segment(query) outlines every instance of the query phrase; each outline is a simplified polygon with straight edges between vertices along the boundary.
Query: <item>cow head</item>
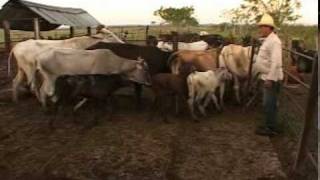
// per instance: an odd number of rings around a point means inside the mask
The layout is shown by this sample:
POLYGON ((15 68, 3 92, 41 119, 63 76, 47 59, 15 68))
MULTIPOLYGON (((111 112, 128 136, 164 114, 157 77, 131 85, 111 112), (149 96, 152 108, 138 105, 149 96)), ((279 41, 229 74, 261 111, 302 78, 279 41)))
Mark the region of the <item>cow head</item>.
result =
POLYGON ((98 33, 92 36, 92 37, 100 39, 102 39, 102 41, 107 42, 115 42, 124 43, 121 39, 106 27, 103 25, 99 25, 96 29, 96 33, 98 33))
POLYGON ((128 79, 135 82, 149 86, 151 85, 151 78, 149 73, 148 66, 144 59, 143 59, 140 57, 139 56, 136 62, 135 67, 129 74, 128 72, 128 79))
POLYGON ((223 81, 231 80, 232 79, 232 75, 228 70, 228 69, 224 67, 219 67, 221 68, 217 69, 217 73, 219 74, 221 78, 219 78, 223 81))

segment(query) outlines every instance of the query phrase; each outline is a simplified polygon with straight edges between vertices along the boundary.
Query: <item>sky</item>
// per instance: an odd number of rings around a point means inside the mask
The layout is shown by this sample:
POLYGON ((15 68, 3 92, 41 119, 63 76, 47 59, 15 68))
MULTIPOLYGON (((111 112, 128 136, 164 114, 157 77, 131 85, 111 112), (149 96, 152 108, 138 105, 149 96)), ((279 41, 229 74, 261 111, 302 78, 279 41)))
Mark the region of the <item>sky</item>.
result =
MULTIPOLYGON (((162 6, 167 7, 172 6, 170 7, 194 6, 195 10, 195 17, 199 20, 200 24, 215 24, 229 21, 223 15, 223 11, 233 8, 238 7, 243 0, 28 0, 31 1, 51 5, 69 7, 81 8, 87 11, 103 24, 108 25, 122 25, 139 24, 144 25, 149 24, 153 21, 160 22, 158 17, 153 16, 153 12, 162 6)), ((296 23, 304 24, 308 25, 313 24, 318 24, 318 0, 299 0, 303 3, 299 13, 303 16, 296 23)), ((0 6, 2 6, 8 0, 0 0, 0 6)))

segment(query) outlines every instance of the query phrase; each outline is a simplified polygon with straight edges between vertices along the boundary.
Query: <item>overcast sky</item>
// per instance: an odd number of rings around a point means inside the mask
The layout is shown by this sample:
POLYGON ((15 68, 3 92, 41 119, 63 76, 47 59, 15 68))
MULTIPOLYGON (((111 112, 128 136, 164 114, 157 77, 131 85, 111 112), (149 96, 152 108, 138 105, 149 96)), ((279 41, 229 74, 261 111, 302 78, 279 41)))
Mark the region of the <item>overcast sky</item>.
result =
MULTIPOLYGON (((102 23, 108 25, 142 24, 150 24, 151 21, 155 21, 159 22, 159 18, 153 16, 153 12, 162 6, 167 7, 171 6, 176 7, 188 6, 193 5, 195 8, 195 15, 201 24, 214 23, 219 23, 227 21, 222 15, 225 10, 238 7, 242 0, 129 0, 59 0, 29 0, 31 1, 50 5, 81 8, 87 11, 102 23)), ((318 24, 318 0, 301 0, 302 6, 300 12, 303 17, 296 23, 309 24, 318 24)), ((0 6, 2 6, 8 0, 0 0, 0 6)))

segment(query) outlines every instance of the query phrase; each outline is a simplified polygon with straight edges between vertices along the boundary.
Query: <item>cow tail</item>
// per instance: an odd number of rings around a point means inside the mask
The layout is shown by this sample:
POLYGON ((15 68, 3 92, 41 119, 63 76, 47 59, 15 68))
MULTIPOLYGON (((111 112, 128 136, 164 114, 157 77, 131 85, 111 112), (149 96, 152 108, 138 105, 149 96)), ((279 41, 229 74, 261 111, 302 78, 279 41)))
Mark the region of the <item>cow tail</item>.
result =
POLYGON ((10 77, 11 75, 11 60, 13 57, 14 52, 13 49, 12 49, 9 54, 7 65, 7 76, 10 77))
POLYGON ((31 86, 31 88, 35 93, 38 99, 40 100, 40 90, 43 79, 42 79, 40 70, 39 63, 37 60, 35 63, 35 70, 33 75, 32 73, 32 78, 30 86, 31 86))
POLYGON ((176 52, 172 53, 169 57, 167 62, 167 66, 172 70, 173 68, 172 69, 174 59, 176 59, 178 57, 179 53, 180 52, 176 52))
POLYGON ((193 76, 191 73, 187 78, 188 93, 188 99, 190 98, 194 98, 192 99, 196 98, 194 96, 194 87, 193 80, 193 76))

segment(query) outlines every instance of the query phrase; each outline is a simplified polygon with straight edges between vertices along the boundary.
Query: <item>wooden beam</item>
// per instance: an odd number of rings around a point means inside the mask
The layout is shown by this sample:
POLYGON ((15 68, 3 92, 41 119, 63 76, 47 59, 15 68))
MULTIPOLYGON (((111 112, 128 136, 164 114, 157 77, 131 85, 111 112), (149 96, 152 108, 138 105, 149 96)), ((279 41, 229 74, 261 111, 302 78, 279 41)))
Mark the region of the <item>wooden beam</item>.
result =
POLYGON ((87 27, 87 36, 91 36, 92 34, 91 27, 87 27))
POLYGON ((71 38, 74 37, 74 27, 70 26, 70 33, 69 37, 71 38))
POLYGON ((294 168, 295 171, 298 171, 303 161, 307 156, 308 153, 307 146, 309 143, 312 128, 318 128, 313 126, 313 122, 316 114, 318 105, 317 106, 318 96, 318 59, 315 59, 313 65, 313 69, 311 87, 310 87, 308 100, 306 108, 304 128, 302 134, 299 144, 299 148, 297 156, 295 161, 294 168))
POLYGON ((179 33, 175 32, 170 33, 172 34, 172 36, 173 50, 174 52, 178 51, 178 34, 179 33))
POLYGON ((11 50, 11 42, 10 29, 10 25, 9 21, 5 20, 6 21, 3 21, 4 34, 5 42, 5 49, 7 54, 9 54, 11 50))
POLYGON ((145 35, 145 39, 147 40, 148 39, 149 31, 149 25, 146 26, 145 35))
POLYGON ((253 61, 254 57, 255 47, 254 39, 252 37, 251 40, 251 49, 249 69, 247 82, 246 93, 246 97, 249 93, 249 91, 251 84, 252 75, 253 61))
POLYGON ((39 19, 38 18, 34 18, 33 20, 34 26, 34 38, 36 39, 40 39, 40 28, 39 19))

